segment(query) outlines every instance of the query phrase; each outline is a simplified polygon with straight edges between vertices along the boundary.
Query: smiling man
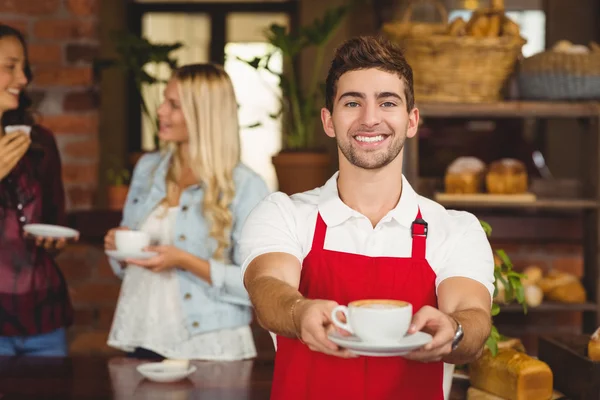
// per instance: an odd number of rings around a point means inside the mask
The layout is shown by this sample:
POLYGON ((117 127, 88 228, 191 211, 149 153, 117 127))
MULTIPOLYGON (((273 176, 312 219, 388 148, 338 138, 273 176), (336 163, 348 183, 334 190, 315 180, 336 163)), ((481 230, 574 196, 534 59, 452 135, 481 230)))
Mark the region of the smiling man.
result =
POLYGON ((244 281, 260 323, 276 336, 276 355, 272 399, 300 400, 305 399, 433 400, 442 399, 443 362, 466 363, 480 354, 491 327, 490 307, 493 288, 493 255, 487 238, 477 219, 469 213, 449 210, 417 194, 402 174, 404 141, 416 135, 420 115, 414 101, 412 71, 399 49, 387 41, 369 36, 348 40, 336 52, 326 81, 326 107, 321 112, 324 131, 338 142, 340 170, 323 187, 289 197, 275 192, 256 207, 246 222, 241 239, 244 281), (331 312, 335 306, 361 299, 395 299, 411 302, 414 313, 409 333, 424 331, 434 336, 431 342, 401 357, 359 357, 333 343, 327 336, 332 332, 331 312))

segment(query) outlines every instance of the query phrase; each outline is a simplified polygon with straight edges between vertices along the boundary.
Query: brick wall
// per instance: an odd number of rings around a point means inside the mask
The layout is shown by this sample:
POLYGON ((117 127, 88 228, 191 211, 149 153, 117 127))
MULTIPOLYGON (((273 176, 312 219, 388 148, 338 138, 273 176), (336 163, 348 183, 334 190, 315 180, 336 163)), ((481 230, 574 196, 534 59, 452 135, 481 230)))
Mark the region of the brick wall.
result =
POLYGON ((97 94, 93 87, 91 62, 98 49, 98 11, 100 0, 0 0, 0 21, 20 29, 27 37, 34 78, 30 91, 35 102, 39 123, 53 131, 56 136, 63 163, 63 175, 67 196, 67 206, 71 210, 92 208, 97 185, 99 152, 98 139, 98 105, 97 94))

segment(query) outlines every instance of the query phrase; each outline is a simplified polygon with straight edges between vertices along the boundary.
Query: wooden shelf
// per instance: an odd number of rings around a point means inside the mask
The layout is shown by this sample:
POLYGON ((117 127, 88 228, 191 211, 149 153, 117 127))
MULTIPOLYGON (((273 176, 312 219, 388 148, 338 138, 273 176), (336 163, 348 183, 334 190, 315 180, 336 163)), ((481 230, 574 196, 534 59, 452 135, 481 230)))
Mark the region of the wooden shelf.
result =
POLYGON ((485 200, 480 202, 472 201, 465 202, 458 200, 449 200, 439 201, 440 204, 446 207, 457 207, 469 209, 494 208, 513 208, 544 209, 574 210, 585 209, 593 209, 598 208, 600 204, 598 201, 585 199, 550 199, 540 198, 534 201, 514 202, 490 201, 485 200))
POLYGON ((431 103, 425 102, 416 104, 421 116, 426 117, 471 118, 524 118, 528 117, 537 118, 563 118, 596 117, 600 117, 600 103, 594 102, 543 102, 505 101, 507 102, 466 104, 460 103, 431 103))
MULTIPOLYGON (((540 306, 536 307, 527 307, 527 313, 540 312, 554 312, 563 311, 567 312, 586 311, 596 311, 597 307, 596 304, 590 302, 578 304, 561 303, 551 302, 543 302, 540 306)), ((522 313, 524 308, 519 304, 511 304, 507 305, 501 305, 501 312, 522 313)))

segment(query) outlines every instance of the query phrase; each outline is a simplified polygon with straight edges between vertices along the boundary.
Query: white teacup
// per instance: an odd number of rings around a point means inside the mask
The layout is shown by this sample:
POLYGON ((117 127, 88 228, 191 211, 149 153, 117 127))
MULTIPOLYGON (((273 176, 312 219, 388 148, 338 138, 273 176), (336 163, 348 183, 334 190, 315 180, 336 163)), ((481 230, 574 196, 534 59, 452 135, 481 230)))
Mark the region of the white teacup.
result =
POLYGON ((360 300, 349 303, 347 307, 342 305, 335 307, 332 312, 331 317, 335 325, 347 331, 365 341, 374 342, 392 342, 400 340, 406 335, 412 319, 412 304, 404 301, 371 299, 372 300, 360 300), (337 316, 337 312, 342 312, 346 318, 346 323, 341 322, 337 316))
POLYGON ((144 248, 150 245, 151 238, 149 234, 145 232, 141 231, 131 230, 117 230, 115 233, 115 245, 117 250, 130 253, 135 253, 143 251, 144 248))

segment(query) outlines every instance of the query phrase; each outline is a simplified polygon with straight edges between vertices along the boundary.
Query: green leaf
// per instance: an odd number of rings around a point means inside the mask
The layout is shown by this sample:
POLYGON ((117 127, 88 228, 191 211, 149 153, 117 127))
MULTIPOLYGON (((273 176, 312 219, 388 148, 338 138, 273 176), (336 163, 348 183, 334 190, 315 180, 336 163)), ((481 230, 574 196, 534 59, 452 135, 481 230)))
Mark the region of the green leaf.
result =
POLYGON ((500 306, 498 304, 494 303, 492 305, 491 311, 491 315, 494 316, 498 315, 500 311, 500 306))
POLYGON ((484 221, 480 220, 480 223, 485 232, 488 237, 490 237, 492 233, 492 228, 490 224, 484 221))
POLYGON ((490 351, 492 355, 492 356, 496 356, 498 352, 498 343, 500 340, 500 335, 497 329, 494 325, 492 325, 490 334, 487 339, 485 345, 490 351))
POLYGON ((503 264, 511 269, 512 269, 513 266, 511 261, 504 250, 500 249, 496 251, 497 256, 498 256, 503 264))

